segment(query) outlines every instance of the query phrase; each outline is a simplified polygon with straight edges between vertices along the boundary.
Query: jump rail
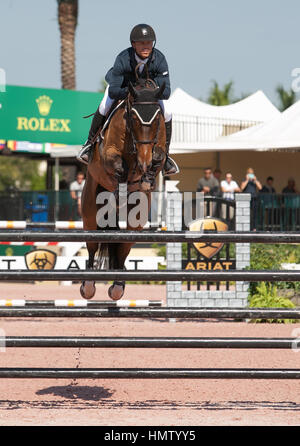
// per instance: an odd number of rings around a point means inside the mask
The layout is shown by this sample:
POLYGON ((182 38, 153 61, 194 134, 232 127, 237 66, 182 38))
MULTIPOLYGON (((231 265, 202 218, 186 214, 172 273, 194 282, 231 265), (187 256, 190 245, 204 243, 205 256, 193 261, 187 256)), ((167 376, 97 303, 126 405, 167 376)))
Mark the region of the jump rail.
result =
POLYGON ((31 300, 13 299, 1 300, 0 298, 0 307, 11 307, 42 308, 67 307, 83 307, 92 308, 115 307, 162 307, 162 301, 156 300, 125 300, 127 299, 116 301, 88 301, 83 299, 67 300, 59 299, 61 300, 45 300, 39 301, 31 300))
POLYGON ((53 347, 58 348, 198 348, 245 349, 290 349, 297 346, 299 340, 290 338, 194 338, 188 337, 184 338, 172 337, 165 337, 161 338, 153 337, 118 337, 114 338, 102 337, 23 337, 13 336, 3 338, 6 348, 12 347, 17 348, 27 347, 42 348, 46 347, 51 348, 53 347))
POLYGON ((144 369, 131 368, 125 369, 116 368, 108 369, 98 369, 88 368, 84 369, 70 368, 0 368, 0 378, 51 378, 55 379, 62 378, 89 378, 93 379, 98 378, 105 379, 107 378, 120 379, 181 379, 185 378, 190 379, 283 379, 300 379, 300 369, 172 369, 166 368, 144 369))
POLYGON ((78 318, 178 318, 225 319, 300 319, 300 309, 274 308, 270 309, 262 308, 193 308, 178 308, 180 307, 168 308, 164 307, 160 308, 104 308, 100 309, 94 308, 22 308, 2 307, 0 310, 0 317, 57 317, 63 318, 67 317, 78 318))
POLYGON ((83 221, 67 221, 45 222, 38 222, 16 221, 12 221, 0 220, 0 229, 17 229, 36 228, 40 228, 63 229, 83 229, 83 221))
POLYGON ((241 243, 300 243, 300 233, 262 232, 221 232, 217 233, 213 232, 174 231, 129 231, 125 230, 113 231, 83 231, 74 232, 52 231, 19 231, 9 230, 0 232, 0 241, 19 242, 25 241, 40 242, 88 242, 86 241, 115 243, 124 242, 163 243, 174 242, 219 242, 226 243, 230 242, 241 243))
POLYGON ((244 270, 212 271, 170 270, 166 271, 160 270, 127 270, 129 271, 119 270, 104 271, 90 270, 77 271, 55 270, 0 270, 0 281, 76 281, 81 282, 82 280, 91 281, 112 281, 116 280, 135 281, 205 281, 213 282, 232 281, 246 281, 250 282, 263 281, 273 282, 278 281, 300 281, 300 270, 276 270, 272 271, 260 270, 254 270, 250 271, 244 270))

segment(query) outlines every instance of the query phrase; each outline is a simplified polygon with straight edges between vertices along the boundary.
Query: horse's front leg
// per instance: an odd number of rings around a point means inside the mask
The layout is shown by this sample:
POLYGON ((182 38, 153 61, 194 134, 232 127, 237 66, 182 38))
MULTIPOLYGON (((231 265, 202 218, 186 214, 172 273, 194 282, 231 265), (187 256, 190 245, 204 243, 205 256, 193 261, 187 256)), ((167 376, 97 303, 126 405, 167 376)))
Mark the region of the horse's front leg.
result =
MULTIPOLYGON (((96 230, 97 228, 96 216, 97 210, 96 200, 97 190, 97 184, 88 171, 85 184, 82 195, 82 210, 83 226, 84 230, 96 230)), ((80 288, 80 293, 83 298, 87 299, 91 299, 95 295, 96 289, 94 281, 83 281, 80 288)), ((94 258, 100 244, 93 242, 88 242, 87 247, 89 256, 88 261, 88 269, 94 269, 94 258)))
MULTIPOLYGON (((82 297, 86 299, 90 299, 94 297, 96 290, 95 281, 91 281, 89 280, 87 281, 83 281, 80 288, 80 293, 82 297)), ((95 255, 98 249, 98 243, 87 243, 87 247, 89 255, 88 262, 88 269, 94 269, 94 261, 95 255)))
MULTIPOLYGON (((124 269, 125 261, 134 243, 121 243, 119 244, 114 244, 114 246, 110 245, 112 248, 110 252, 111 266, 114 269, 124 269)), ((114 281, 110 287, 108 291, 109 297, 113 300, 117 300, 121 299, 124 294, 125 288, 125 281, 114 281)))
POLYGON ((156 185, 156 177, 161 169, 162 169, 164 160, 165 160, 165 153, 162 148, 156 146, 153 151, 152 160, 151 166, 150 167, 144 175, 142 176, 141 181, 141 189, 146 192, 147 191, 151 191, 155 189, 156 185))

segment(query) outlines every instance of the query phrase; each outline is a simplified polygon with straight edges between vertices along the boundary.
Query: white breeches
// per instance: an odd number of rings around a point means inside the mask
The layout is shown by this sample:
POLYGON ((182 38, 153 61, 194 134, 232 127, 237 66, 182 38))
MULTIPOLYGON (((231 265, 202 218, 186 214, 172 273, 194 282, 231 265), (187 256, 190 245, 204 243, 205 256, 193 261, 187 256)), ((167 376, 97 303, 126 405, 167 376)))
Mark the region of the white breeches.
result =
MULTIPOLYGON (((105 91, 104 96, 99 106, 99 113, 104 116, 107 114, 114 101, 114 100, 110 98, 108 92, 109 86, 107 86, 105 91)), ((159 100, 159 103, 162 108, 164 114, 165 122, 169 122, 172 118, 172 114, 170 109, 168 100, 159 100)))

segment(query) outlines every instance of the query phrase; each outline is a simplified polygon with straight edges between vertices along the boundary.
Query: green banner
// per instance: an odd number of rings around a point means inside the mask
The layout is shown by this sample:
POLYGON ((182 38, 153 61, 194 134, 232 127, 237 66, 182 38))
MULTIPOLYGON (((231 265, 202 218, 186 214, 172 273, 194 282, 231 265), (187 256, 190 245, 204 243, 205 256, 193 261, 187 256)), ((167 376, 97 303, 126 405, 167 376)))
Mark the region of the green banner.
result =
POLYGON ((0 92, 0 140, 7 140, 26 141, 43 143, 43 142, 74 145, 83 144, 87 136, 91 122, 91 118, 83 119, 84 116, 94 113, 103 96, 103 93, 83 92, 68 90, 62 90, 38 88, 13 86, 8 85, 5 92, 0 92))

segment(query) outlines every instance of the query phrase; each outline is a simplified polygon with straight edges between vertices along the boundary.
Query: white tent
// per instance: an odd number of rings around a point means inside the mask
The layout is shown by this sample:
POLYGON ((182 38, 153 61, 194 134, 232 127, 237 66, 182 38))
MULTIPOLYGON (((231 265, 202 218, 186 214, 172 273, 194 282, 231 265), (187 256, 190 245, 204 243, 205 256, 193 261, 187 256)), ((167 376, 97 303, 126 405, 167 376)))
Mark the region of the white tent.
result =
POLYGON ((173 131, 171 147, 171 153, 189 153, 208 149, 210 145, 225 135, 234 133, 240 130, 262 122, 267 122, 275 118, 280 115, 279 111, 269 100, 262 91, 258 91, 246 98, 236 103, 224 106, 215 106, 202 102, 191 96, 178 87, 172 95, 168 102, 168 107, 173 115, 173 131))
POLYGON ((221 118, 230 120, 234 119, 239 120, 261 122, 265 122, 281 114, 261 90, 259 90, 253 94, 233 104, 222 106, 216 106, 205 103, 191 96, 180 88, 177 88, 171 96, 169 100, 170 109, 173 114, 181 115, 196 116, 204 118, 208 117, 217 118, 221 118))
POLYGON ((300 100, 298 101, 276 117, 268 122, 257 125, 228 136, 219 138, 216 142, 212 143, 206 144, 206 149, 217 150, 262 150, 260 151, 278 149, 300 149, 300 100))

